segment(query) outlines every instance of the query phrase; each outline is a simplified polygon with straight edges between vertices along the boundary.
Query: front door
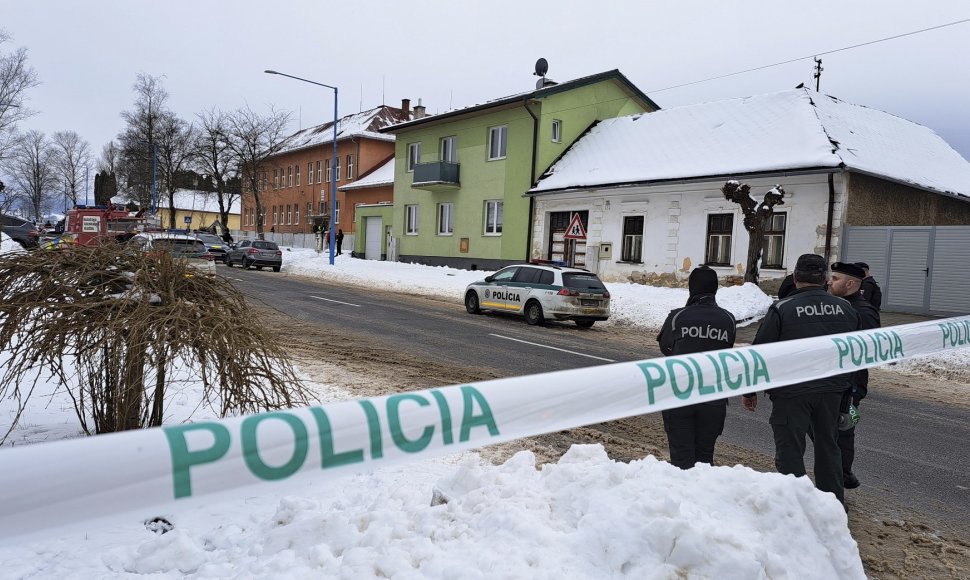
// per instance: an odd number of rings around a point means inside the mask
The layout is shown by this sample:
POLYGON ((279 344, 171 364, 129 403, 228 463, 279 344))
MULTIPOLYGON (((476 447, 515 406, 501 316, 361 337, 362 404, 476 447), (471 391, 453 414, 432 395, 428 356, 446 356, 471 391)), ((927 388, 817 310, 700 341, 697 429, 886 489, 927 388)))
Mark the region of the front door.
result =
POLYGON ((366 226, 365 227, 365 259, 372 260, 380 260, 382 253, 382 245, 383 221, 381 217, 365 217, 366 226))
POLYGON ((550 231, 548 259, 555 263, 573 267, 586 267, 586 241, 565 239, 565 234, 574 214, 579 214, 584 227, 588 232, 588 211, 567 211, 563 212, 550 212, 550 231))

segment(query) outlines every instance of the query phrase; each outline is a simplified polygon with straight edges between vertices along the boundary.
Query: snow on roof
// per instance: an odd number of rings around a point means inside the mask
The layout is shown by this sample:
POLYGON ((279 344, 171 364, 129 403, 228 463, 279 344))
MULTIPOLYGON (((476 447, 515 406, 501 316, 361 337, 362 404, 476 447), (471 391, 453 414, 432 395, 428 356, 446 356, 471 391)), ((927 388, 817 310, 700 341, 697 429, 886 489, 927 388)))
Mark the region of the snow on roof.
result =
MULTIPOLYGON (((175 192, 174 199, 176 209, 200 212, 219 213, 218 197, 216 193, 196 190, 180 189, 175 192)), ((168 197, 167 193, 159 191, 158 196, 158 208, 168 208, 168 197)), ((236 195, 230 207, 229 214, 240 214, 240 196, 236 195)))
POLYGON ((572 188, 620 186, 632 183, 801 169, 845 167, 932 191, 970 197, 970 164, 930 129, 888 113, 853 104, 806 89, 794 89, 764 95, 677 107, 659 111, 605 120, 579 139, 530 192, 535 193, 572 188))
MULTIPOLYGON (((358 136, 387 141, 395 141, 395 136, 379 133, 378 129, 403 121, 403 114, 401 109, 384 105, 372 109, 340 118, 337 125, 337 140, 358 136)), ((304 129, 288 137, 277 154, 333 142, 333 121, 322 124, 304 129)))
POLYGON ((393 185, 394 181, 394 170, 395 166, 393 157, 373 171, 362 178, 352 183, 339 188, 342 191, 382 186, 393 185))

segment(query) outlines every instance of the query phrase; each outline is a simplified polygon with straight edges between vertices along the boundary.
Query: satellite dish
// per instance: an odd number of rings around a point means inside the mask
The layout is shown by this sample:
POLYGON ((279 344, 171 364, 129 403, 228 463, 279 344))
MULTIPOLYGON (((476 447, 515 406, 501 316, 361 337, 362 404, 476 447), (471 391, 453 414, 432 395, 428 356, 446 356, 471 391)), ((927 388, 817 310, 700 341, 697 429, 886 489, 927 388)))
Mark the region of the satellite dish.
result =
POLYGON ((544 77, 548 70, 548 63, 545 58, 539 58, 536 62, 534 76, 544 77))

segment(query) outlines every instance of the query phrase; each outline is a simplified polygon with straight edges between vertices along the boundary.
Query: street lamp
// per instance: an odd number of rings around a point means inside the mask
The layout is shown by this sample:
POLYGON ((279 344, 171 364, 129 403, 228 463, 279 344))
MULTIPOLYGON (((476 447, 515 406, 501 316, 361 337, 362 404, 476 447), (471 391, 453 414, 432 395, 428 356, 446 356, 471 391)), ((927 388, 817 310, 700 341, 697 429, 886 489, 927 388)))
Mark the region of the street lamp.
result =
POLYGON ((337 135, 338 113, 338 91, 337 87, 302 78, 272 70, 264 70, 264 73, 283 76, 297 80, 331 89, 334 93, 333 143, 333 156, 331 167, 330 217, 329 232, 329 261, 330 265, 334 265, 335 232, 334 227, 334 223, 336 208, 336 170, 338 161, 337 158, 337 135))

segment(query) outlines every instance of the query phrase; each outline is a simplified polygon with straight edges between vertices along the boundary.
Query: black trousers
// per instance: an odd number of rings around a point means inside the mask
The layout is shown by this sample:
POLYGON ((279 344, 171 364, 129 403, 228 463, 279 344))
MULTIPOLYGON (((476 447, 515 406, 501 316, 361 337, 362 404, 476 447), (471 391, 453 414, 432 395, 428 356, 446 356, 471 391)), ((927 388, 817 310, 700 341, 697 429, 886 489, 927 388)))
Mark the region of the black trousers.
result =
POLYGON ((854 444, 855 438, 855 427, 845 430, 838 431, 838 438, 837 442, 841 452, 841 462, 844 476, 851 472, 855 454, 854 444))
POLYGON ((814 436, 815 468, 815 484, 818 489, 835 494, 839 501, 844 503, 843 474, 841 452, 838 443, 838 419, 842 392, 799 395, 789 398, 774 397, 770 420, 775 442, 775 463, 778 473, 805 476, 804 454, 806 449, 806 435, 811 431, 814 436))
POLYGON ((664 426, 667 436, 671 463, 682 469, 688 469, 698 462, 713 464, 713 457, 716 439, 722 433, 726 414, 726 404, 699 404, 675 409, 662 411, 664 426))

